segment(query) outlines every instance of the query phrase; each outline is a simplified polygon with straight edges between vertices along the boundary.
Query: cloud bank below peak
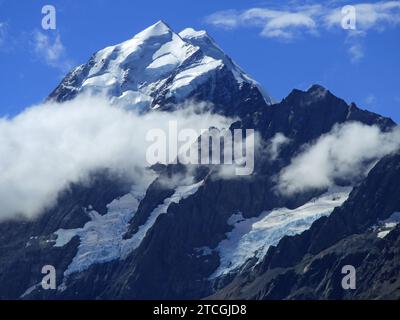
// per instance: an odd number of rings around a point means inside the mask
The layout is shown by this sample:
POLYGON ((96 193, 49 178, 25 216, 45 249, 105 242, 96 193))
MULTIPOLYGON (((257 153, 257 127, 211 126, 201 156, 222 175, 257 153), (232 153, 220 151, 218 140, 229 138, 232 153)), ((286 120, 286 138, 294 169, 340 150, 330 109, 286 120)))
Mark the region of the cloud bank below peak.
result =
POLYGON ((0 118, 0 191, 0 220, 19 217, 34 218, 46 209, 54 204, 59 194, 72 183, 85 182, 95 171, 107 169, 112 173, 123 175, 135 183, 138 187, 142 184, 147 186, 148 182, 147 169, 150 164, 146 161, 146 152, 150 144, 146 139, 147 132, 152 129, 162 130, 168 132, 169 121, 177 121, 178 129, 191 128, 200 132, 210 126, 222 128, 228 127, 232 120, 218 115, 196 113, 196 105, 186 107, 186 109, 173 112, 154 112, 146 114, 140 114, 110 104, 106 98, 80 96, 75 99, 61 104, 50 102, 31 107, 12 119, 0 118))
POLYGON ((368 126, 357 122, 353 122, 335 126, 331 132, 322 136, 313 143, 304 146, 301 152, 293 158, 289 166, 285 167, 279 174, 278 179, 278 189, 282 194, 291 195, 297 193, 315 189, 328 188, 335 185, 336 180, 345 178, 349 180, 356 180, 365 176, 372 167, 374 163, 384 156, 397 151, 400 149, 400 128, 396 127, 388 132, 383 132, 376 126, 368 126))

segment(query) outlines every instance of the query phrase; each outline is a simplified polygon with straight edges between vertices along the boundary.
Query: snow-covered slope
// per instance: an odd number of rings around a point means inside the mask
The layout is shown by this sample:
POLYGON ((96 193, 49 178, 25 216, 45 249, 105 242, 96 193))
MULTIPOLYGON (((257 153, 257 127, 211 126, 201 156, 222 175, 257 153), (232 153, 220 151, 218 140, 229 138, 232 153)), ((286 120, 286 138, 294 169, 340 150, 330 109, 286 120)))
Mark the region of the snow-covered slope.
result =
MULTIPOLYGON (((215 82, 216 74, 223 74, 228 84, 232 81, 236 84, 236 88, 229 88, 233 91, 240 90, 245 83, 262 94, 267 105, 272 102, 271 98, 263 92, 257 82, 253 80, 236 65, 215 43, 204 31, 196 31, 192 29, 186 29, 178 34, 163 22, 159 21, 130 39, 117 45, 107 47, 95 53, 87 64, 81 65, 72 70, 50 96, 50 98, 60 101, 68 100, 83 92, 89 92, 95 94, 105 94, 111 97, 112 101, 120 104, 124 107, 134 107, 144 110, 158 108, 165 103, 179 103, 192 96, 197 89, 207 82, 215 82)), ((209 96, 201 96, 199 97, 213 102, 213 90, 208 90, 209 96)))
POLYGON ((177 203, 195 193, 203 183, 202 181, 188 185, 181 185, 177 187, 173 195, 168 198, 153 211, 148 219, 130 239, 123 239, 123 235, 127 232, 129 223, 136 211, 140 202, 144 196, 144 190, 137 190, 133 188, 131 192, 120 198, 115 200, 108 205, 108 212, 103 216, 93 210, 87 212, 92 220, 85 224, 82 228, 74 229, 61 229, 55 232, 57 238, 54 247, 63 247, 77 235, 80 239, 80 244, 76 255, 64 274, 66 276, 86 270, 92 265, 125 258, 138 247, 156 221, 159 215, 166 213, 169 206, 173 203, 177 203))
POLYGON ((394 212, 389 218, 384 220, 380 222, 378 226, 376 226, 378 232, 377 235, 378 238, 385 238, 391 231, 395 229, 395 228, 400 222, 400 212, 394 212))
POLYGON ((232 215, 230 221, 234 228, 227 236, 227 239, 223 240, 216 249, 220 257, 220 265, 210 277, 212 279, 228 273, 239 268, 249 259, 253 258, 260 259, 264 257, 269 247, 278 243, 283 237, 298 234, 308 229, 314 221, 323 216, 329 215, 335 207, 340 206, 348 197, 352 188, 350 187, 335 187, 322 195, 297 208, 293 209, 281 208, 262 213, 259 217, 248 219, 244 219, 240 213, 232 215))

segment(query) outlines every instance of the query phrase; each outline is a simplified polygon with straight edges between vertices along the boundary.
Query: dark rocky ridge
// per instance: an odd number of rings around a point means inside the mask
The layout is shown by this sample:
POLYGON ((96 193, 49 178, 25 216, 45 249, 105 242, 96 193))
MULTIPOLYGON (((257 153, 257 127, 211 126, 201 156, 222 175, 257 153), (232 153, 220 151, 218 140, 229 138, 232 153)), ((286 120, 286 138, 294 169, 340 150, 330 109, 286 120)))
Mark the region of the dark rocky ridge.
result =
POLYGON ((56 205, 42 213, 36 220, 20 219, 0 222, 0 299, 16 299, 30 287, 41 281, 41 268, 48 263, 56 267, 59 283, 63 277, 63 273, 76 254, 80 239, 76 238, 63 248, 52 247, 57 237, 52 233, 62 228, 69 229, 81 227, 90 220, 85 210, 90 205, 100 213, 106 213, 106 205, 117 197, 127 193, 130 189, 130 185, 120 178, 105 172, 97 172, 84 184, 74 184, 60 194, 56 205))
POLYGON ((349 198, 341 207, 336 208, 330 216, 317 220, 310 229, 298 236, 284 237, 276 247, 271 247, 260 265, 237 276, 231 283, 210 298, 251 299, 362 299, 400 299, 400 251, 398 246, 400 239, 400 225, 383 239, 377 238, 377 232, 370 228, 400 209, 400 153, 384 158, 373 168, 366 179, 354 189, 349 198), (343 290, 341 286, 341 268, 347 264, 355 265, 357 272, 357 290, 343 290))
MULTIPOLYGON (((299 149, 302 144, 312 141, 322 134, 330 131, 335 124, 360 119, 369 124, 375 124, 386 130, 394 125, 392 121, 374 114, 357 109, 329 93, 318 99, 312 99, 314 90, 321 90, 315 86, 306 92, 296 91, 278 105, 254 107, 248 106, 250 110, 234 125, 246 128, 256 128, 266 140, 278 132, 282 132, 292 139, 292 143, 283 149, 279 161, 272 162, 259 156, 256 173, 251 177, 222 180, 211 175, 197 193, 177 204, 171 204, 167 213, 160 216, 139 247, 127 259, 93 266, 81 273, 72 275, 67 282, 67 290, 49 297, 58 298, 78 298, 165 299, 198 298, 208 296, 231 281, 232 275, 213 284, 205 279, 219 266, 219 259, 216 253, 206 256, 197 256, 195 248, 207 246, 214 249, 231 229, 227 222, 232 214, 239 211, 247 218, 257 216, 261 211, 285 206, 294 208, 304 203, 325 190, 319 190, 289 198, 278 196, 274 191, 275 184, 273 177, 281 168, 288 164, 291 158, 299 149)), ((171 195, 172 190, 163 189, 154 182, 141 203, 137 214, 131 222, 130 232, 124 236, 128 239, 147 219, 150 212, 166 198, 171 195)), ((290 243, 289 255, 274 255, 273 264, 286 266, 303 258, 300 244, 295 236, 290 243)), ((167 173, 162 168, 158 170, 159 174, 173 175, 179 173, 182 169, 171 167, 167 173)), ((39 298, 44 296, 39 290, 29 296, 39 298)), ((285 238, 282 245, 289 241, 285 238)), ((210 167, 205 172, 214 169, 210 167)))
MULTIPOLYGON (((247 111, 236 125, 245 128, 254 128, 259 131, 264 139, 268 139, 278 132, 282 132, 293 141, 283 151, 280 160, 272 163, 266 159, 259 158, 256 174, 250 178, 241 178, 225 180, 209 178, 196 194, 181 202, 170 206, 168 213, 160 216, 137 250, 125 260, 92 266, 89 270, 72 276, 68 281, 67 290, 52 297, 63 298, 73 297, 88 298, 198 298, 212 294, 214 289, 212 284, 206 279, 220 263, 217 254, 204 257, 196 257, 194 249, 205 246, 213 248, 221 241, 230 230, 227 220, 235 212, 241 211, 246 218, 257 216, 261 211, 285 206, 296 207, 306 202, 321 191, 313 192, 288 199, 277 196, 273 190, 274 182, 272 178, 281 168, 287 164, 303 143, 309 142, 330 131, 335 124, 347 121, 361 120, 367 124, 375 124, 386 130, 394 125, 392 121, 374 114, 360 110, 327 92, 322 97, 315 99, 315 92, 323 89, 315 86, 306 92, 295 90, 279 104, 271 106, 259 105, 257 99, 254 105, 248 104, 247 111)), ((67 196, 69 206, 60 201, 56 207, 37 221, 24 223, 11 227, 4 223, 0 225, 26 235, 11 252, 9 247, 2 248, 6 256, 18 257, 15 252, 25 252, 23 247, 30 236, 38 236, 50 237, 51 233, 62 227, 67 228, 82 226, 88 219, 81 208, 92 204, 96 210, 104 213, 105 204, 123 193, 124 187, 120 192, 110 180, 100 178, 98 188, 94 185, 87 190, 88 195, 81 189, 67 196), (51 223, 61 215, 69 217, 66 222, 51 223), (20 230, 22 224, 27 226, 25 230, 20 230), (73 213, 78 210, 79 214, 73 213)), ((171 194, 172 190, 162 190, 154 183, 149 189, 145 198, 140 204, 138 214, 131 223, 130 236, 146 220, 150 212, 167 197, 171 194)), ((268 254, 265 261, 271 260, 274 266, 281 264, 285 266, 302 258, 302 252, 298 247, 300 242, 293 240, 289 246, 291 254, 282 256, 275 254, 271 259, 268 254)), ((71 260, 76 249, 76 242, 71 242, 70 246, 56 250, 65 251, 66 260, 59 264, 61 275, 71 260)), ((36 279, 21 282, 21 288, 18 293, 35 283, 36 279)), ((2 265, 5 275, 9 273, 12 264, 8 263, 2 265)), ((30 297, 41 297, 40 289, 30 297)), ((285 237, 281 242, 283 247, 288 240, 285 237)), ((323 239, 315 242, 322 246, 323 239)), ((50 245, 44 250, 51 252, 50 245)), ((217 287, 224 285, 224 280, 217 287)))

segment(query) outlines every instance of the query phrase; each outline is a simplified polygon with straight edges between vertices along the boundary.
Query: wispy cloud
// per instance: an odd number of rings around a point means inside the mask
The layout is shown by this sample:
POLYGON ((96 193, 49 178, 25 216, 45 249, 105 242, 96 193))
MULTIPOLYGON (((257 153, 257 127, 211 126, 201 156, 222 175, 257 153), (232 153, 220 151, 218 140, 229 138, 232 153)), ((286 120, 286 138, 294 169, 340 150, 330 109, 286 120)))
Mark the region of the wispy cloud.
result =
POLYGON ((36 30, 33 34, 33 44, 34 50, 38 57, 44 61, 47 64, 52 67, 59 69, 64 72, 70 69, 72 65, 69 61, 66 54, 66 50, 61 40, 61 37, 59 33, 50 33, 48 32, 44 33, 40 31, 36 30))
POLYGON ((355 43, 351 45, 348 50, 351 60, 352 63, 356 63, 360 61, 364 56, 364 51, 362 45, 359 43, 355 43))
MULTIPOLYGON (((395 25, 400 24, 400 1, 382 1, 375 3, 362 3, 353 5, 356 11, 356 26, 358 30, 367 31, 371 29, 383 30, 390 25, 395 25)), ((342 18, 341 8, 335 8, 328 11, 324 18, 325 23, 329 27, 340 27, 342 18)))
MULTIPOLYGON (((334 2, 330 4, 326 5, 315 4, 286 6, 263 8, 252 8, 242 11, 229 10, 216 12, 206 17, 206 22, 217 27, 221 27, 227 29, 250 26, 260 28, 259 34, 264 37, 269 38, 273 38, 286 41, 295 39, 301 36, 309 34, 316 35, 324 31, 332 31, 336 29, 342 29, 342 21, 344 17, 341 6, 334 2)), ((349 37, 355 37, 364 35, 369 31, 373 30, 382 31, 391 26, 396 26, 400 24, 400 1, 383 1, 375 3, 363 3, 354 5, 356 17, 356 30, 346 30, 349 37)), ((353 62, 359 61, 364 55, 361 44, 353 42, 349 46, 349 53, 353 62)))
POLYGON ((5 22, 0 22, 0 48, 5 44, 6 32, 6 28, 7 26, 5 22))
POLYGON ((376 99, 377 100, 375 95, 371 93, 372 94, 370 94, 366 97, 364 101, 366 104, 370 106, 370 105, 374 105, 376 103, 376 99))
POLYGON ((274 135, 269 142, 269 143, 266 149, 266 152, 272 161, 275 161, 279 156, 279 154, 282 148, 286 145, 290 143, 290 139, 285 136, 284 134, 279 132, 274 135))
POLYGON ((348 31, 344 42, 345 46, 347 49, 348 54, 350 58, 351 63, 356 64, 360 62, 364 57, 365 55, 365 51, 364 40, 367 34, 365 31, 357 30, 346 30, 348 31))
POLYGON ((207 23, 215 25, 215 26, 227 29, 232 29, 236 27, 241 24, 240 14, 235 10, 224 10, 226 11, 222 11, 216 12, 206 17, 206 21, 207 23))
POLYGON ((302 32, 316 33, 317 23, 314 16, 318 11, 319 5, 302 7, 302 10, 294 11, 269 9, 267 8, 254 8, 241 12, 239 12, 232 10, 217 12, 207 17, 206 21, 210 24, 220 27, 230 29, 241 26, 256 26, 261 28, 260 34, 264 37, 270 38, 291 39, 302 32))
POLYGON ((400 131, 398 127, 388 132, 383 132, 376 126, 367 126, 357 122, 338 125, 330 132, 322 136, 314 143, 304 146, 302 152, 292 159, 291 164, 282 170, 279 175, 279 190, 286 195, 313 189, 326 188, 335 185, 336 180, 345 177, 348 179, 358 179, 366 174, 372 166, 367 165, 379 160, 382 157, 399 149, 400 145, 400 131))

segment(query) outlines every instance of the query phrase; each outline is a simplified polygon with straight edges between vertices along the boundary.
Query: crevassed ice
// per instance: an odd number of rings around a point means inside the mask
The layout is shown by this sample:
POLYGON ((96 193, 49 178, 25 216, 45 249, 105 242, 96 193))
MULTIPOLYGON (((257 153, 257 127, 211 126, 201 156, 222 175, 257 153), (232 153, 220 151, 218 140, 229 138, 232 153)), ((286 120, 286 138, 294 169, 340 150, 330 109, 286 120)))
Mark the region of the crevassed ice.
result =
POLYGON ((266 253, 269 247, 277 244, 284 236, 298 234, 308 229, 314 221, 323 216, 329 215, 335 207, 340 206, 347 198, 352 188, 346 187, 335 187, 330 190, 319 197, 312 200, 302 206, 292 210, 286 208, 282 208, 262 213, 259 217, 247 219, 244 219, 240 213, 232 215, 229 223, 234 227, 232 231, 227 234, 227 238, 221 242, 215 250, 218 252, 220 259, 220 265, 210 277, 212 279, 228 273, 240 267, 249 259, 254 257, 258 259, 262 258, 266 253))
POLYGON ((144 191, 138 192, 134 191, 120 198, 115 200, 108 205, 108 211, 105 215, 101 215, 94 211, 87 212, 92 220, 85 224, 82 228, 65 230, 61 229, 54 233, 58 236, 54 246, 61 247, 67 244, 73 237, 78 236, 80 239, 80 244, 76 255, 64 273, 65 276, 88 269, 91 265, 108 262, 114 260, 124 258, 130 253, 138 247, 148 231, 154 224, 157 218, 161 214, 166 213, 169 206, 173 202, 178 203, 182 200, 195 193, 204 181, 199 182, 191 185, 178 186, 172 196, 168 198, 151 213, 146 223, 139 227, 138 232, 129 239, 122 239, 123 235, 128 231, 129 223, 137 209, 140 201, 144 195, 144 191))
POLYGON ((76 255, 67 269, 64 274, 65 276, 88 269, 92 264, 99 263, 103 263, 117 259, 122 255, 123 241, 122 237, 128 230, 129 222, 137 208, 140 200, 145 194, 138 194, 130 193, 120 198, 115 200, 108 205, 108 211, 106 215, 101 215, 95 211, 88 212, 91 220, 85 224, 82 228, 72 229, 60 229, 54 233, 58 236, 54 246, 61 247, 67 244, 73 237, 78 236, 80 239, 80 244, 76 255))

